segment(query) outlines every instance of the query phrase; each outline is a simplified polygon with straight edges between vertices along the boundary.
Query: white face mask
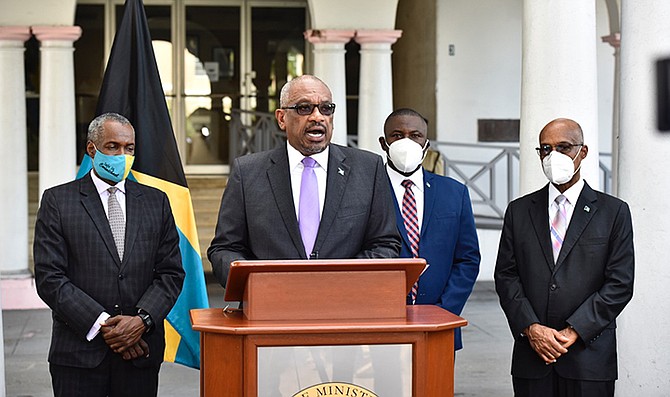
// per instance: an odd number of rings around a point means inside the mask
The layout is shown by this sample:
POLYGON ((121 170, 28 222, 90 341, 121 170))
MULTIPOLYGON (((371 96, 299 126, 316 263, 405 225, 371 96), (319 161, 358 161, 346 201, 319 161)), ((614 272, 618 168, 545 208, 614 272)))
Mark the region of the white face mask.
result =
POLYGON ((574 162, 579 153, 572 159, 569 156, 556 151, 553 151, 542 160, 543 170, 545 175, 549 181, 557 185, 561 185, 570 181, 577 171, 580 169, 581 165, 576 169, 574 167, 574 162))
POLYGON ((428 144, 428 139, 423 147, 416 142, 408 138, 404 138, 393 142, 389 145, 387 142, 389 148, 388 153, 388 159, 392 162, 396 169, 404 173, 410 173, 416 171, 421 164, 425 156, 424 150, 428 144))

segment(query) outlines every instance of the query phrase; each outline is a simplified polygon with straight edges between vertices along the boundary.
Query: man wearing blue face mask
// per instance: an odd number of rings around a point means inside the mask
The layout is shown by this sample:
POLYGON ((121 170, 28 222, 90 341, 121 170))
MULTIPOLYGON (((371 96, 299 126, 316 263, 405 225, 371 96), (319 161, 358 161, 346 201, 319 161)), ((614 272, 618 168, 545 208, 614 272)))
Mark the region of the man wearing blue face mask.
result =
POLYGON ((126 179, 133 163, 135 148, 134 128, 124 116, 108 112, 91 121, 88 132, 86 152, 93 160, 93 170, 83 178, 46 190, 43 195, 35 227, 34 252, 36 285, 38 294, 53 311, 52 339, 48 358, 55 396, 157 396, 158 374, 165 348, 163 321, 174 304, 181 290, 184 277, 178 243, 179 239, 167 196, 161 191, 126 179))
POLYGON ((616 339, 616 318, 632 298, 634 273, 633 231, 630 211, 626 203, 616 198, 594 190, 580 177, 581 163, 588 153, 581 127, 572 119, 556 119, 547 124, 540 133, 537 151, 546 177, 550 182, 542 188, 510 203, 506 211, 494 276, 498 296, 514 339, 512 374, 515 397, 545 396, 550 397, 613 397, 617 370, 616 339))
MULTIPOLYGON (((392 112, 387 118, 384 125, 384 137, 379 138, 380 146, 387 154, 387 171, 395 200, 396 224, 402 238, 400 257, 418 257, 426 259, 428 266, 407 297, 407 304, 430 304, 439 306, 455 314, 460 314, 472 290, 479 271, 480 256, 477 236, 469 193, 464 185, 450 178, 433 174, 424 170, 421 164, 429 145, 427 137, 427 122, 419 113, 411 109, 402 108, 392 112)), ((460 328, 455 332, 455 348, 459 350, 462 346, 460 328)))

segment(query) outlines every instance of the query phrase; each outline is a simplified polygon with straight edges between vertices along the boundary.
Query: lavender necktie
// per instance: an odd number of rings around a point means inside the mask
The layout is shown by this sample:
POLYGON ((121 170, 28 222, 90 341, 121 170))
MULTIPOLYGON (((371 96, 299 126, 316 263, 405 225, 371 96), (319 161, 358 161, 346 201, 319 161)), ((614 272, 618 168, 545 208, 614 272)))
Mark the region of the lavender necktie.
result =
POLYGON ((319 198, 317 180, 314 168, 318 166, 315 160, 310 157, 305 157, 302 161, 304 167, 300 186, 299 209, 299 216, 298 221, 303 243, 308 259, 312 253, 319 226, 320 218, 319 198))

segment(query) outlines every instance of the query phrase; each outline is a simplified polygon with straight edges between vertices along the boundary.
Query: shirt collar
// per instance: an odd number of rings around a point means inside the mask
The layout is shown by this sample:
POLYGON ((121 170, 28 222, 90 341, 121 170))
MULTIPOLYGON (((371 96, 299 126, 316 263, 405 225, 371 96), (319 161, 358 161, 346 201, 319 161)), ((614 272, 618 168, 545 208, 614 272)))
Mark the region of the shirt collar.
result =
POLYGON ((566 197, 569 203, 574 207, 579 196, 585 184, 584 180, 580 177, 577 182, 563 193, 560 193, 558 189, 551 183, 549 183, 549 203, 550 207, 558 195, 562 194, 566 197))
MULTIPOLYGON (((91 170, 90 173, 93 182, 95 186, 98 193, 101 194, 107 190, 111 185, 101 179, 97 176, 93 170, 91 170)), ((123 192, 125 195, 125 179, 113 186, 117 187, 119 191, 123 192)))
MULTIPOLYGON (((287 144, 287 149, 289 165, 289 169, 293 170, 301 164, 302 160, 306 157, 288 143, 287 144)), ((327 171, 329 151, 329 144, 322 152, 311 155, 310 157, 314 159, 320 167, 327 171)))
POLYGON ((402 186, 401 184, 405 179, 410 179, 419 190, 423 192, 424 188, 424 184, 423 182, 424 178, 423 167, 421 167, 411 175, 408 177, 401 174, 389 166, 388 162, 386 165, 387 172, 393 186, 402 186))

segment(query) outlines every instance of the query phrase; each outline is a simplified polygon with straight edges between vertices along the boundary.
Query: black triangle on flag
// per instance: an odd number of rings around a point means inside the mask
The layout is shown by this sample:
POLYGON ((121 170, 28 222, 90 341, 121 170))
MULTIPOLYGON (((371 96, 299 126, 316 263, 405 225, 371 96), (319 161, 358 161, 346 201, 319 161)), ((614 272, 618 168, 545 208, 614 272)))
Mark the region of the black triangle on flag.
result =
POLYGON ((136 151, 133 169, 145 174, 186 187, 187 185, 159 75, 143 4, 141 0, 127 0, 125 4, 124 15, 116 34, 104 77, 95 115, 111 112, 119 113, 127 118, 135 128, 136 136, 136 151))

